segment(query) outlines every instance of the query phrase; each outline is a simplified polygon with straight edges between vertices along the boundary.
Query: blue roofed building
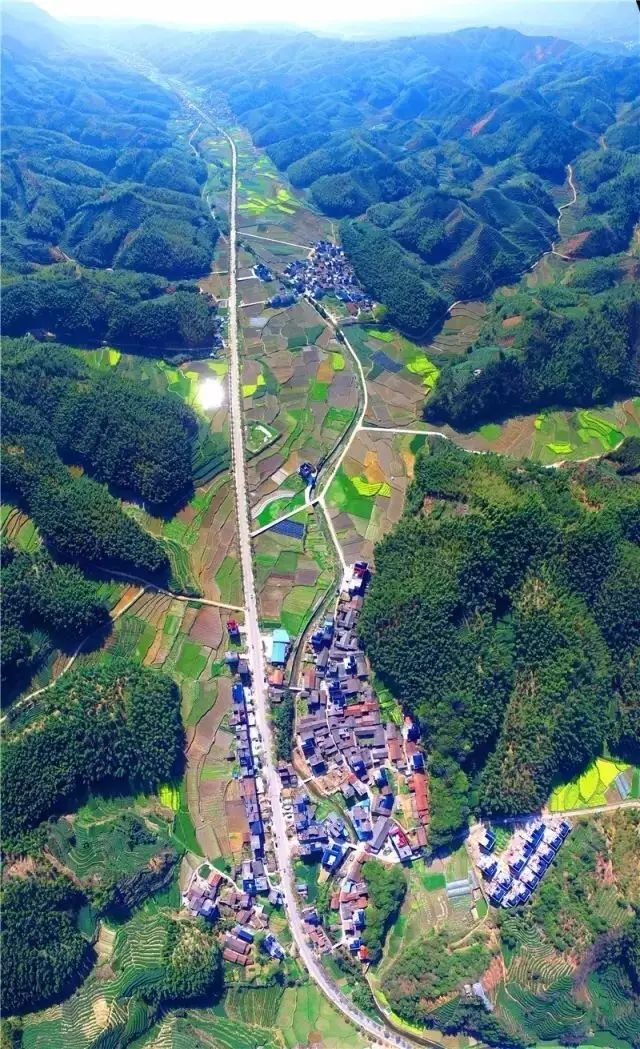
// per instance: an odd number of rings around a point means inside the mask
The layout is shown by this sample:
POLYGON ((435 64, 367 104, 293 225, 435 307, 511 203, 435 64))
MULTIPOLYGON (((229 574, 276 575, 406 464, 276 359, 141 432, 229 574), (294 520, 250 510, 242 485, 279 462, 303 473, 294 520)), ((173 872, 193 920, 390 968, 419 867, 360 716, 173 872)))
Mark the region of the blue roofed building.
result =
POLYGON ((271 663, 275 665, 284 665, 287 659, 290 645, 290 637, 287 631, 282 628, 275 628, 272 635, 271 663))

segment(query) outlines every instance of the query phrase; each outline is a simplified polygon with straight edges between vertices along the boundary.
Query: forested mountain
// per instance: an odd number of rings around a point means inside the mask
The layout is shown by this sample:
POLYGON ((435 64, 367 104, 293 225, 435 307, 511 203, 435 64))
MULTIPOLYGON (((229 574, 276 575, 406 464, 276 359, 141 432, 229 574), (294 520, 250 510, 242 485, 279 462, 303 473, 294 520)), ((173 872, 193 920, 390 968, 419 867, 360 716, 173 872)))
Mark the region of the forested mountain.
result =
POLYGON ((29 22, 11 14, 3 28, 3 146, 2 201, 4 332, 19 335, 38 328, 51 331, 61 339, 83 344, 106 341, 138 350, 206 346, 212 343, 214 305, 185 279, 208 273, 218 230, 199 193, 206 178, 206 166, 189 146, 180 124, 181 108, 177 98, 123 64, 73 43, 61 25, 40 13, 29 22))
POLYGON ((483 296, 529 267, 556 239, 557 191, 565 179, 567 162, 576 162, 588 196, 580 225, 577 249, 584 255, 607 254, 625 249, 638 214, 637 87, 640 61, 634 56, 600 56, 553 37, 526 37, 512 30, 467 29, 456 33, 367 43, 319 39, 308 33, 282 35, 242 33, 162 35, 130 40, 166 71, 180 75, 216 99, 222 92, 236 115, 296 186, 307 189, 312 201, 327 214, 343 218, 342 237, 362 282, 389 308, 389 319, 411 334, 423 333, 455 299, 483 296))
POLYGON ((619 396, 640 391, 640 292, 637 281, 640 270, 638 264, 615 256, 576 264, 563 284, 494 296, 480 334, 466 356, 445 361, 437 386, 425 407, 425 418, 439 424, 447 422, 463 429, 508 416, 551 406, 583 406, 610 402, 619 396), (628 280, 617 285, 626 270, 628 280))
POLYGON ((107 626, 109 613, 96 588, 82 573, 111 568, 162 580, 170 565, 165 548, 125 512, 117 495, 138 499, 157 512, 165 512, 183 503, 193 492, 193 462, 198 431, 195 413, 174 396, 135 386, 113 374, 105 374, 89 366, 80 351, 27 339, 3 340, 2 447, 3 498, 14 503, 32 518, 46 549, 36 554, 18 553, 5 544, 2 557, 3 682, 9 694, 36 671, 54 643, 71 652, 84 637, 107 626))
POLYGON ((608 745, 614 754, 635 762, 640 756, 639 691, 640 618, 640 476, 626 456, 563 470, 546 470, 531 463, 466 453, 448 442, 434 439, 419 456, 403 520, 376 548, 376 573, 360 621, 361 634, 377 674, 421 724, 430 752, 431 815, 430 839, 433 846, 449 842, 474 809, 485 814, 509 815, 530 812, 545 802, 556 777, 570 778, 608 745))

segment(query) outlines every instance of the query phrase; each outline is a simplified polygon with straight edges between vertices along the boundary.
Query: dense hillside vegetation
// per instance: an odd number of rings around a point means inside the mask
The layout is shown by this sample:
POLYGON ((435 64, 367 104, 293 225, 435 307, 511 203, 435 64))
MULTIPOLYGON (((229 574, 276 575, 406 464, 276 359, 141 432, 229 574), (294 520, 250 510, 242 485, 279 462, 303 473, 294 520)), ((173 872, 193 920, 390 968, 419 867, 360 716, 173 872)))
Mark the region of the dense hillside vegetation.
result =
POLYGON ((29 515, 47 549, 35 554, 17 553, 7 544, 2 559, 3 663, 2 672, 5 685, 24 683, 39 666, 53 643, 71 652, 82 638, 108 625, 108 611, 94 584, 82 574, 97 569, 114 569, 163 580, 170 564, 164 547, 124 511, 119 495, 140 501, 156 512, 167 513, 182 505, 193 493, 193 469, 200 447, 196 415, 177 397, 129 382, 91 366, 81 352, 60 345, 44 345, 29 339, 3 341, 2 446, 3 495, 29 515))
POLYGON ((69 995, 86 976, 95 957, 93 948, 77 927, 78 912, 87 899, 67 878, 50 873, 43 876, 30 875, 24 878, 9 878, 5 880, 2 893, 3 924, 2 929, 3 976, 2 987, 2 1015, 17 1014, 44 1007, 69 995))
POLYGON ((576 264, 566 284, 494 296, 489 313, 474 345, 463 359, 446 361, 433 396, 428 400, 424 414, 430 422, 451 424, 462 429, 515 414, 550 407, 607 403, 619 396, 640 391, 640 294, 637 283, 638 265, 619 256, 576 264), (618 284, 624 272, 630 279, 618 284))
POLYGON ((552 37, 529 38, 511 30, 468 29, 456 33, 369 43, 319 39, 310 34, 284 35, 228 33, 223 36, 196 34, 129 40, 168 72, 186 77, 214 98, 223 91, 236 115, 294 185, 307 190, 311 201, 328 215, 342 219, 341 234, 361 281, 388 307, 391 321, 412 334, 422 333, 442 317, 444 306, 458 299, 483 296, 528 268, 557 238, 558 187, 566 180, 566 164, 574 163, 583 196, 573 249, 585 256, 606 255, 626 249, 638 214, 638 180, 636 86, 639 60, 634 56, 598 55, 552 37))
POLYGON ((183 740, 179 693, 175 683, 163 675, 125 660, 115 659, 111 662, 74 671, 63 677, 43 695, 37 720, 24 728, 17 728, 6 736, 2 769, 3 837, 5 847, 10 847, 49 816, 75 808, 88 790, 98 791, 128 784, 148 790, 169 779, 179 770, 183 740))
POLYGON ((107 625, 109 619, 107 605, 99 598, 96 585, 88 580, 76 566, 57 564, 45 553, 30 554, 16 551, 10 544, 2 547, 1 578, 1 607, 3 627, 2 646, 2 683, 10 692, 30 677, 53 641, 65 649, 76 645, 82 638, 107 625))
POLYGON ((497 457, 467 454, 448 442, 434 440, 419 457, 403 520, 376 548, 376 574, 361 619, 361 634, 378 675, 422 725, 431 754, 431 845, 448 843, 473 810, 508 815, 531 811, 545 802, 555 778, 572 776, 608 744, 615 753, 634 761, 640 753, 638 710, 638 656, 640 652, 640 491, 637 474, 623 475, 608 461, 555 472, 497 457))
POLYGON ((14 443, 23 438, 49 438, 64 461, 80 466, 94 478, 121 490, 127 490, 156 510, 182 502, 192 492, 191 465, 197 424, 194 412, 175 397, 136 386, 117 376, 92 369, 79 355, 66 347, 43 346, 31 340, 5 341, 3 347, 3 432, 8 442, 14 443))
POLYGON ((640 984, 638 980, 638 828, 640 817, 635 810, 590 817, 575 824, 569 839, 533 895, 529 905, 496 913, 501 952, 491 931, 481 926, 461 937, 447 928, 418 930, 384 971, 383 991, 399 1015, 411 1023, 450 1033, 466 1032, 490 1046, 509 1049, 552 1043, 567 1045, 615 1044, 636 1045, 640 1028, 640 984), (479 997, 469 992, 474 981, 481 981, 485 988, 493 985, 493 975, 502 969, 505 983, 490 992, 493 1012, 486 1011, 479 997))
MULTIPOLYGON (((87 976, 96 958, 95 949, 80 927, 80 911, 88 902, 87 897, 68 879, 40 865, 26 877, 12 876, 5 878, 2 893, 3 922, 2 937, 3 961, 2 1008, 4 1016, 23 1014, 67 998, 87 976)), ((160 965, 131 966, 123 973, 122 997, 125 1008, 115 1010, 110 1032, 111 1044, 128 1044, 132 1033, 126 1023, 128 997, 145 1004, 143 1029, 152 1024, 159 1010, 170 1005, 213 1004, 223 991, 222 959, 215 932, 210 926, 173 919, 163 921, 159 929, 164 941, 160 965)))
POLYGON ((188 146, 176 97, 120 63, 72 44, 60 25, 41 16, 28 32, 20 21, 9 17, 3 37, 3 135, 2 212, 4 303, 3 329, 7 335, 45 328, 67 342, 93 343, 107 339, 113 344, 158 351, 211 345, 214 305, 185 279, 208 273, 218 230, 199 194, 206 177, 206 166, 188 146))
POLYGON ((8 335, 21 335, 27 332, 57 336, 58 340, 84 345, 99 345, 105 342, 137 352, 159 355, 163 353, 175 354, 188 347, 192 356, 200 356, 199 350, 210 348, 215 329, 216 308, 207 296, 199 294, 197 284, 183 281, 173 285, 154 275, 103 271, 81 268, 63 262, 52 266, 46 266, 24 276, 9 276, 5 278, 3 297, 3 332, 8 335))

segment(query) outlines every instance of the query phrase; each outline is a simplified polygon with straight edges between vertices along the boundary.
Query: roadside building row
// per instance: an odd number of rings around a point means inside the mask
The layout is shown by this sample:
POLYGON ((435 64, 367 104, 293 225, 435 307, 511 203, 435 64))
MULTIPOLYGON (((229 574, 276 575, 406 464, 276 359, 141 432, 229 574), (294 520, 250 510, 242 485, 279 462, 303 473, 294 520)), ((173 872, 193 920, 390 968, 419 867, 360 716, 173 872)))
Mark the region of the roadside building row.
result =
POLYGON ((265 852, 265 824, 262 817, 261 805, 267 805, 263 782, 257 771, 254 754, 260 743, 251 694, 250 685, 241 680, 250 681, 250 674, 243 675, 239 666, 240 680, 235 681, 232 687, 232 709, 230 721, 236 740, 236 755, 240 770, 241 794, 250 836, 249 846, 254 861, 263 861, 265 852))

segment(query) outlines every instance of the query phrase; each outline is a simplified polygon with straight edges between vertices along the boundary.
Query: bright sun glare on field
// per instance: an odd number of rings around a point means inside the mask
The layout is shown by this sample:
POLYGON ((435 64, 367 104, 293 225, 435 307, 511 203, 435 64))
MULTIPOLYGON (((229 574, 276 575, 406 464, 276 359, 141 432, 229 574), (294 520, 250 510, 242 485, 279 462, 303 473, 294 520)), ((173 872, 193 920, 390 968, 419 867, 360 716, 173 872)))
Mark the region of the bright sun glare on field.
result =
POLYGON ((201 384, 198 391, 198 399, 199 403, 204 410, 214 409, 220 407, 224 400, 224 387, 220 379, 214 378, 207 378, 201 384))

